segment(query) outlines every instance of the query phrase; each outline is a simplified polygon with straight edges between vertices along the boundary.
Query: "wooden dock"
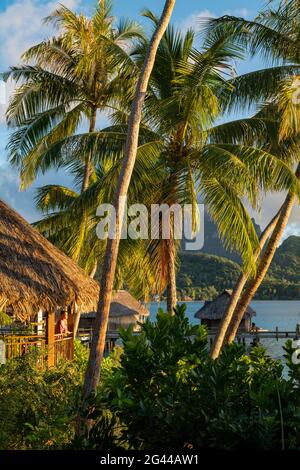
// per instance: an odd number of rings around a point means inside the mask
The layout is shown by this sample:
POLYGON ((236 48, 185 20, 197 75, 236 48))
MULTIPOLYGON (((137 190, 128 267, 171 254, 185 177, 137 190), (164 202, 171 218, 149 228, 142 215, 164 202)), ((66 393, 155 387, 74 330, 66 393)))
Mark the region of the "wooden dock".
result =
MULTIPOLYGON (((261 339, 274 339, 278 341, 282 339, 300 340, 300 325, 297 323, 295 330, 288 331, 288 330, 281 331, 277 326, 274 330, 261 330, 257 329, 253 331, 249 332, 238 331, 236 338, 237 342, 245 345, 250 343, 254 344, 258 344, 261 339)), ((209 329, 208 333, 210 345, 212 345, 214 338, 218 331, 218 329, 209 329)))
MULTIPOLYGON (((276 339, 277 341, 281 339, 289 339, 296 340, 300 339, 300 325, 297 323, 295 330, 287 331, 283 331, 276 327, 275 330, 261 330, 257 329, 251 332, 247 332, 239 331, 236 338, 238 343, 246 345, 252 342, 254 344, 260 342, 260 339, 276 339)), ((105 354, 107 355, 112 351, 120 337, 117 330, 107 331, 105 354)), ((93 332, 92 329, 86 330, 81 329, 78 336, 81 341, 90 347, 93 332)), ((210 344, 212 345, 214 337, 217 333, 219 329, 215 328, 208 330, 208 336, 210 344)))
MULTIPOLYGON (((108 331, 106 337, 106 341, 105 350, 104 354, 107 355, 113 350, 116 345, 117 342, 120 337, 119 333, 116 329, 112 331, 108 331)), ((78 333, 78 337, 82 343, 86 345, 89 349, 90 348, 92 340, 93 333, 93 329, 79 329, 78 333)))
MULTIPOLYGON (((300 339, 300 325, 297 324, 295 329, 290 331, 286 330, 283 331, 276 327, 275 330, 261 330, 257 329, 249 332, 242 331, 238 331, 237 335, 237 339, 242 338, 249 338, 258 337, 264 339, 277 339, 275 340, 284 339, 300 339)), ((215 336, 219 329, 208 329, 208 336, 215 336)))

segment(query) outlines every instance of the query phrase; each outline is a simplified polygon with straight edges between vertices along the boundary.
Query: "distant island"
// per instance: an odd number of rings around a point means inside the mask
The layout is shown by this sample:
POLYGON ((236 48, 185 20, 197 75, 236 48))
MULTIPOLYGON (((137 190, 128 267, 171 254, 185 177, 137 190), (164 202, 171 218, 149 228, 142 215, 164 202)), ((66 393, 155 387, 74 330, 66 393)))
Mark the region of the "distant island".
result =
MULTIPOLYGON (((178 275, 178 290, 179 298, 183 300, 211 300, 224 289, 233 287, 238 277, 240 270, 239 262, 241 257, 236 253, 227 251, 219 237, 215 226, 207 214, 205 214, 205 237, 203 250, 195 252, 182 251, 180 255, 180 263, 178 275)), ((289 236, 277 250, 267 276, 257 293, 256 299, 263 300, 300 300, 300 236, 289 236)), ((259 225, 255 224, 258 235, 262 232, 259 225)))

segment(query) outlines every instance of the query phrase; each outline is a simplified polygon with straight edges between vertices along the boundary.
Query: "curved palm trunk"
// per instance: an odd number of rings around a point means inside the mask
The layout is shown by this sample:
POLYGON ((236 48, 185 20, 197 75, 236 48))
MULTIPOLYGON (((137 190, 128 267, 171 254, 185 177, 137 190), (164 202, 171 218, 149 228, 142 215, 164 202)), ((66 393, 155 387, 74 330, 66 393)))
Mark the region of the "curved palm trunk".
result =
MULTIPOLYGON (((227 330, 231 321, 236 307, 243 290, 249 277, 247 273, 242 273, 239 278, 233 290, 231 298, 225 314, 221 322, 211 350, 211 356, 214 360, 218 357, 222 348, 227 330)), ((257 260, 264 246, 274 229, 278 221, 281 209, 279 211, 270 222, 261 235, 259 242, 259 246, 257 251, 255 254, 255 260, 257 260)))
MULTIPOLYGON (((296 199, 296 194, 289 194, 286 199, 281 209, 280 215, 274 230, 259 264, 256 277, 252 280, 243 295, 236 308, 226 334, 226 342, 231 343, 235 337, 242 319, 246 310, 264 279, 272 261, 275 253, 287 224, 296 199)), ((300 166, 299 164, 296 173, 297 178, 300 179, 300 166)))
MULTIPOLYGON (((139 79, 137 85, 134 99, 129 120, 126 147, 122 168, 120 174, 114 204, 116 215, 115 238, 108 240, 104 262, 101 284, 101 291, 95 323, 94 332, 89 361, 85 377, 83 401, 85 401, 90 394, 96 390, 99 378, 101 364, 103 357, 113 286, 118 254, 122 224, 125 207, 125 202, 136 158, 140 126, 143 106, 151 73, 154 65, 158 47, 169 23, 176 1, 177 0, 166 0, 164 9, 161 17, 150 43, 139 79)), ((78 432, 84 431, 84 429, 77 428, 78 432)))
POLYGON ((166 240, 167 252, 167 312, 174 315, 174 308, 176 307, 177 299, 176 279, 175 256, 175 250, 174 241, 171 237, 170 240, 166 240))

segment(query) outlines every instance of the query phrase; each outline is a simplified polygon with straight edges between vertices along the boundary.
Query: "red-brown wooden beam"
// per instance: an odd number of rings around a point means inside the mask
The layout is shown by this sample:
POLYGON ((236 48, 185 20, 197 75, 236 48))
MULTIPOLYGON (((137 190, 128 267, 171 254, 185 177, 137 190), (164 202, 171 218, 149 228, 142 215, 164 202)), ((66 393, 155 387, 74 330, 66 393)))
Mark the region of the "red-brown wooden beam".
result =
POLYGON ((48 351, 47 358, 47 366, 50 368, 55 366, 55 312, 53 311, 54 312, 50 312, 47 314, 46 325, 46 335, 47 353, 48 351))

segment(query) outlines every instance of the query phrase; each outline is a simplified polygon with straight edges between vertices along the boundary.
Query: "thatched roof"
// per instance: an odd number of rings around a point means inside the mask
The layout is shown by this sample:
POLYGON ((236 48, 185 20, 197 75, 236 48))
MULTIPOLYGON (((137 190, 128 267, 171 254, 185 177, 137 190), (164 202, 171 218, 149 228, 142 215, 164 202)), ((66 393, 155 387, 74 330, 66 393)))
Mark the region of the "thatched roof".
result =
POLYGON ((44 311, 49 311, 59 307, 65 307, 77 304, 80 312, 87 312, 96 309, 99 292, 99 287, 97 283, 86 276, 83 270, 63 253, 49 242, 36 230, 10 207, 0 200, 0 303, 6 302, 6 307, 11 309, 23 320, 34 314, 40 309, 44 311))
MULTIPOLYGON (((212 301, 206 301, 203 307, 196 312, 194 316, 199 319, 220 320, 224 315, 228 306, 232 294, 232 290, 224 290, 218 297, 212 301)), ((256 315, 256 312, 249 306, 246 311, 244 317, 251 317, 256 315)))
MULTIPOLYGON (((110 310, 110 318, 127 317, 138 321, 138 315, 149 316, 149 312, 145 306, 140 302, 133 297, 130 293, 124 290, 118 290, 113 293, 113 295, 110 310)), ((92 313, 81 315, 85 318, 95 318, 95 312, 90 312, 92 313)))

